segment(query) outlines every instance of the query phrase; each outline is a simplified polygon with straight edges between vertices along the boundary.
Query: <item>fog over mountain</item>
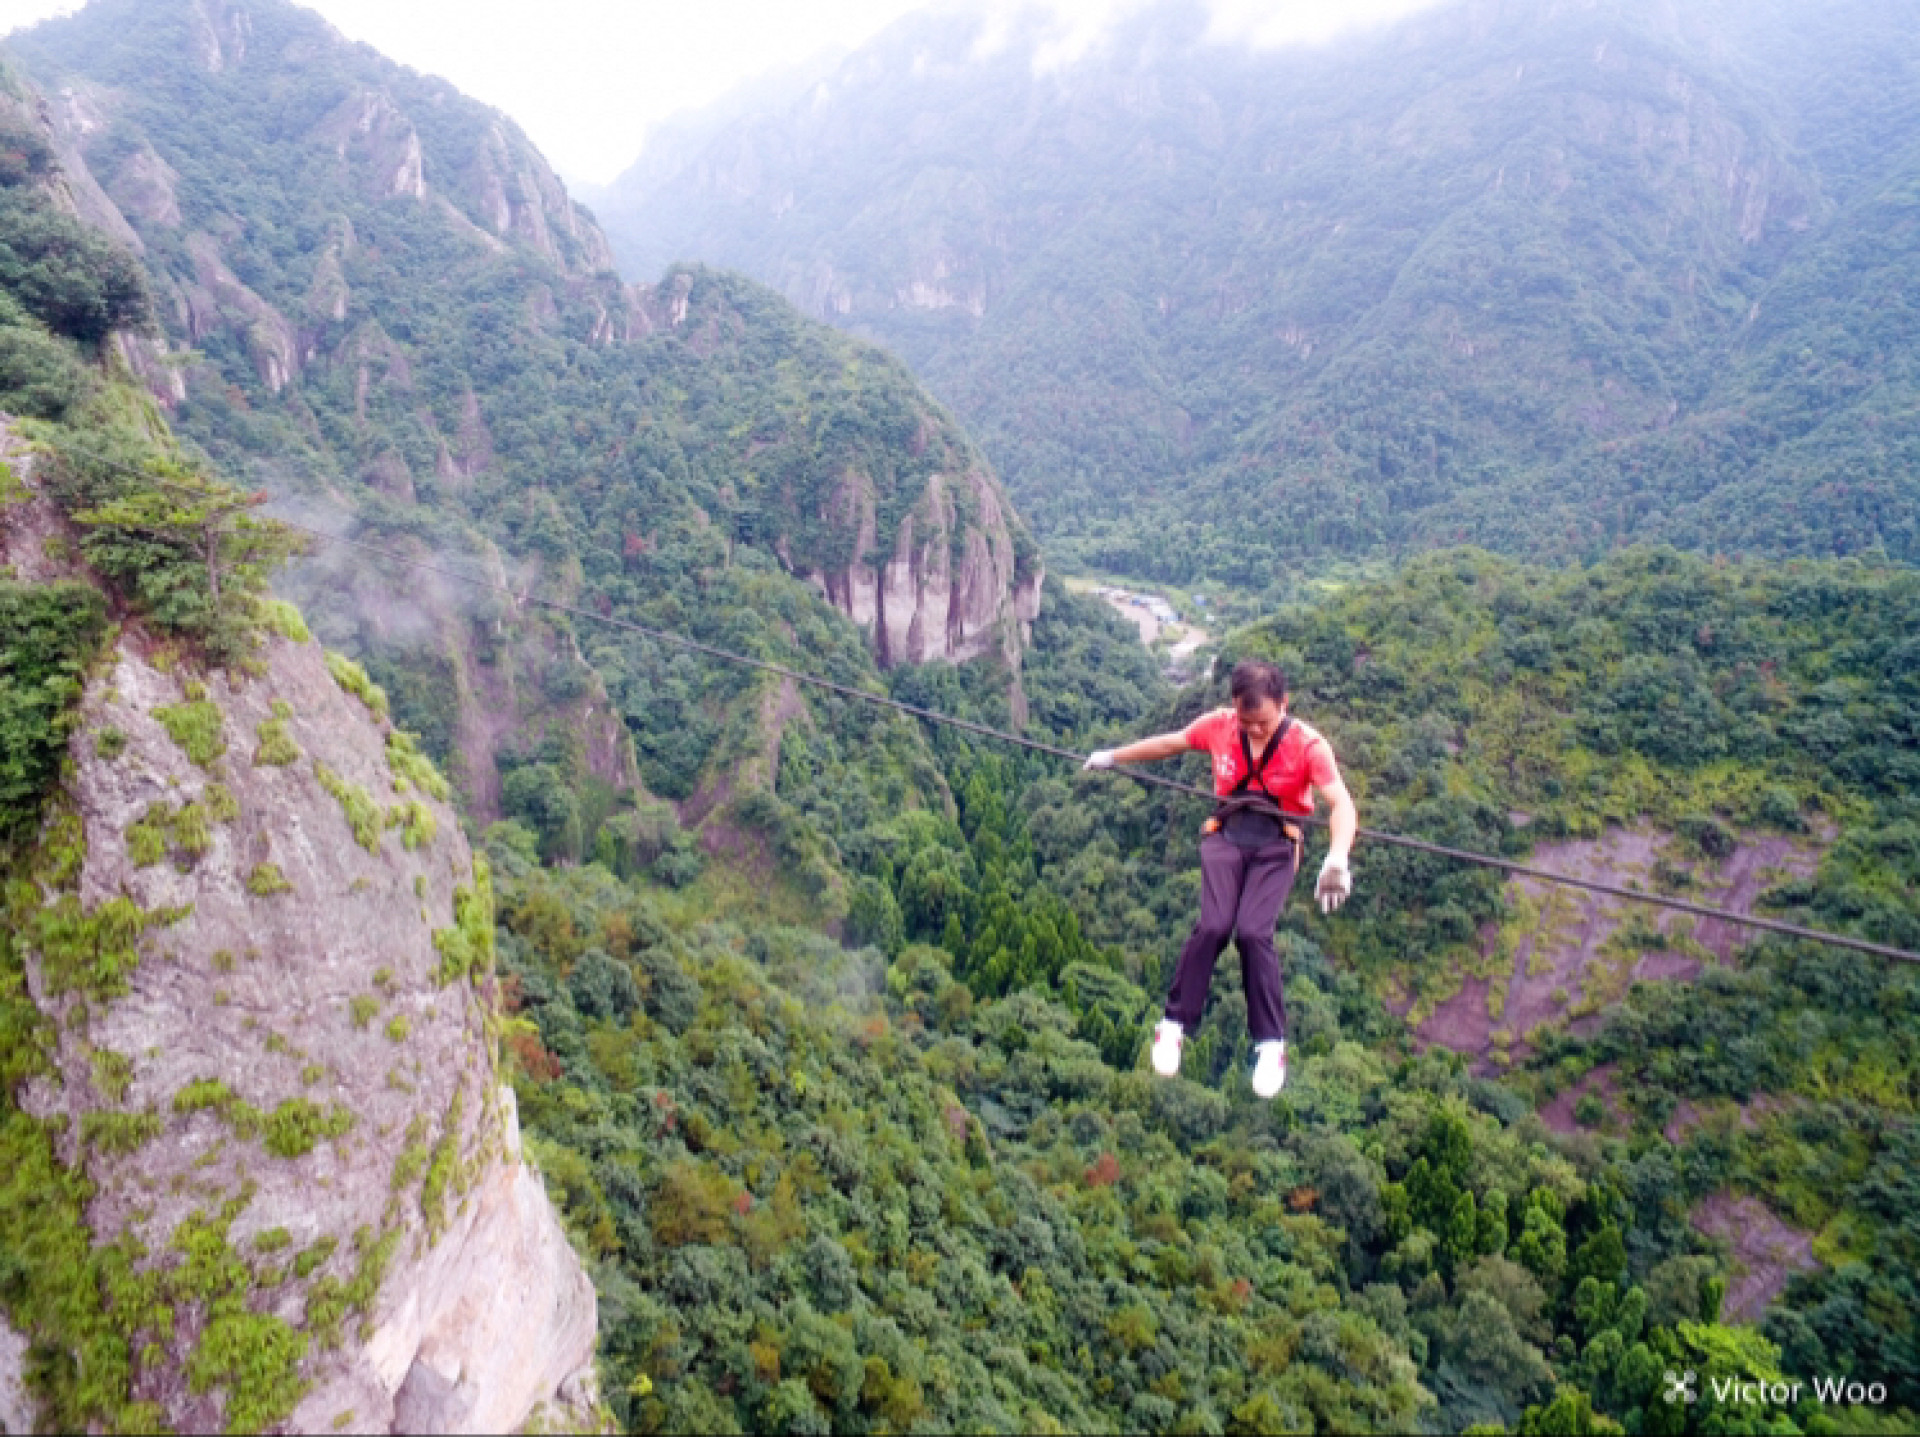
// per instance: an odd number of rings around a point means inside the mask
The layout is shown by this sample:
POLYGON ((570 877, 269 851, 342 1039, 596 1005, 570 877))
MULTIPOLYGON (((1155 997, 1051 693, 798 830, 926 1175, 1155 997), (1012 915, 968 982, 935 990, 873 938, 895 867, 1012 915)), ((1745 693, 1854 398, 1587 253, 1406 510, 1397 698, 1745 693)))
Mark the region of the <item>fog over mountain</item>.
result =
POLYGON ((809 311, 895 347, 975 431, 1055 553, 1137 575, 1265 583, 1277 565, 1467 541, 1540 556, 1582 555, 1631 539, 1774 553, 1920 552, 1911 414, 1916 399, 1914 178, 1920 174, 1920 6, 1780 1, 1644 5, 1473 0, 1318 46, 1259 48, 1224 39, 1203 7, 1172 3, 1129 14, 1074 60, 1049 63, 1045 25, 929 12, 903 20, 792 102, 737 115, 693 154, 645 155, 598 206, 623 267, 638 277, 688 253, 762 277, 809 311))

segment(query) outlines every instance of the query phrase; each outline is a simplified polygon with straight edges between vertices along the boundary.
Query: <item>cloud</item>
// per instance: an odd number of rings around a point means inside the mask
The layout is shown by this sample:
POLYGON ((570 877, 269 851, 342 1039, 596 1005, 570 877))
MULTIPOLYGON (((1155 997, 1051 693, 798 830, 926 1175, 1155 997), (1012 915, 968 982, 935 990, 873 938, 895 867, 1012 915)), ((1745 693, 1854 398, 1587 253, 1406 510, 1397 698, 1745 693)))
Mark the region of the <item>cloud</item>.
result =
MULTIPOLYGON (((973 60, 989 60, 1020 40, 1030 45, 1035 74, 1062 72, 1085 59, 1122 21, 1155 7, 1161 0, 957 0, 948 9, 978 16, 979 29, 970 53, 973 60)), ((1204 42, 1261 49, 1323 42, 1354 31, 1392 22, 1441 2, 1437 0, 1201 0, 1209 16, 1204 42)))
POLYGON ((1432 7, 1439 0, 1207 0, 1213 18, 1207 38, 1216 42, 1237 42, 1256 48, 1272 48, 1289 44, 1322 42, 1347 32, 1397 20, 1415 12, 1432 7))
MULTIPOLYGON (((697 0, 642 4, 626 0, 552 0, 535 7, 518 0, 304 0, 350 38, 371 44, 394 60, 447 79, 472 96, 509 112, 564 173, 597 182, 610 179, 639 152, 646 132, 668 117, 714 102, 749 80, 831 50, 857 48, 891 23, 928 7, 923 0, 697 0)), ((1083 59, 1121 21, 1153 0, 961 0, 955 7, 982 17, 973 57, 985 60, 1014 44, 1031 45, 1035 72, 1061 71, 1083 59)), ((1318 40, 1408 14, 1434 0, 1203 0, 1212 16, 1209 40, 1265 47, 1318 40)), ((77 8, 74 0, 0 0, 0 33, 77 8)))

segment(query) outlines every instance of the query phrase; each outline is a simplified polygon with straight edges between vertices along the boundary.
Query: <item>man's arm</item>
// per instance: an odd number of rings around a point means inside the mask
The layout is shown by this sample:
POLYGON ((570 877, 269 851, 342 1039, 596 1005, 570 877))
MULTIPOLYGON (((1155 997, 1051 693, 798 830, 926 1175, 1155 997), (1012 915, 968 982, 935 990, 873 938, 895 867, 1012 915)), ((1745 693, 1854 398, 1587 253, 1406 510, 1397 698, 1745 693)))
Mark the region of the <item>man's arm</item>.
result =
POLYGON ((1324 914, 1337 910, 1351 894, 1352 884, 1349 859, 1358 826, 1356 806, 1342 779, 1336 775, 1329 784, 1313 786, 1330 804, 1329 824, 1330 836, 1329 850, 1316 883, 1315 895, 1324 914))
POLYGON ((1115 763, 1151 762, 1177 756, 1191 750, 1184 732, 1177 731, 1149 737, 1110 751, 1115 763))
POLYGON ((1336 778, 1329 786, 1315 785, 1316 790, 1329 805, 1330 859, 1337 859, 1341 867, 1346 865, 1358 829, 1357 809, 1353 799, 1342 779, 1336 778))

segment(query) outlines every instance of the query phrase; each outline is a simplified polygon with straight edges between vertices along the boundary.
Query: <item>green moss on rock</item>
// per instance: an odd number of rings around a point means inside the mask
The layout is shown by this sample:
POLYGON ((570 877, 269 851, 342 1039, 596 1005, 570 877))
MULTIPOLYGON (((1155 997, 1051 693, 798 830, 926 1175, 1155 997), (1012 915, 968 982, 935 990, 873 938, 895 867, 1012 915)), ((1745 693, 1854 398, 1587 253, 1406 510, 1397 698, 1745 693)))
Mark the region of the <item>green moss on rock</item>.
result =
POLYGON ((163 1127, 162 1119, 154 1112, 127 1113, 111 1109, 101 1109, 83 1113, 81 1120, 81 1139, 84 1146, 103 1153, 122 1154, 133 1152, 159 1135, 163 1127))
POLYGON ((313 765, 316 778, 341 806, 356 842, 369 853, 378 853, 382 819, 380 811, 366 791, 338 774, 322 761, 316 760, 313 765))
POLYGON ((278 1317, 252 1311, 249 1305, 255 1284, 253 1272, 227 1240, 232 1221, 252 1198, 249 1190, 225 1204, 217 1213, 197 1212, 181 1222, 171 1244, 182 1260, 162 1281, 174 1301, 203 1304, 209 1320, 185 1365, 189 1387, 198 1395, 224 1388, 227 1432, 260 1431, 285 1419, 309 1386, 298 1371, 309 1347, 309 1337, 278 1317))
POLYGON ((439 801, 446 801, 450 793, 449 785, 428 757, 420 751, 412 735, 396 728, 387 735, 386 746, 388 762, 394 774, 396 791, 402 793, 413 787, 439 801))
POLYGON ((357 1228, 352 1242, 358 1255, 353 1275, 344 1283, 325 1276, 314 1282, 308 1296, 307 1325, 326 1349, 340 1346, 343 1320, 349 1312, 363 1316, 369 1311, 404 1230, 396 1224, 377 1234, 369 1225, 357 1228))
POLYGON ((294 1277, 304 1280, 309 1277, 329 1259, 338 1246, 338 1239, 330 1235, 320 1238, 296 1255, 293 1264, 294 1277))
POLYGON ((131 1085, 132 1067, 131 1060, 124 1055, 110 1049, 98 1048, 89 1053, 89 1061, 95 1088, 106 1101, 116 1104, 123 1101, 131 1085))
POLYGON ((433 943, 441 958, 437 979, 444 985, 491 971, 495 959, 494 942, 493 895, 490 869, 482 856, 474 857, 473 886, 459 885, 454 894, 455 925, 433 932, 433 943))
POLYGON ((179 921, 190 913, 190 906, 147 911, 120 894, 87 911, 73 894, 63 894, 53 902, 32 910, 20 922, 21 903, 10 906, 29 947, 39 954, 48 987, 53 996, 75 991, 102 1002, 125 995, 128 975, 139 965, 139 942, 149 930, 179 921))
POLYGON ((153 715, 192 762, 203 768, 210 768, 227 750, 220 713, 214 704, 203 697, 177 705, 158 707, 153 710, 153 715))
POLYGON ((455 1179, 459 1156, 459 1133, 464 1101, 463 1090, 456 1088, 449 1106, 441 1135, 432 1148, 421 1187, 420 1207, 430 1233, 437 1236, 444 1226, 446 1196, 455 1179))
POLYGON ((321 1141, 343 1136, 354 1125, 351 1111, 337 1104, 323 1107, 305 1098, 290 1098, 266 1113, 241 1099, 223 1080, 202 1078, 177 1091, 173 1101, 174 1112, 182 1115, 211 1110, 223 1118, 240 1138, 260 1138, 270 1154, 289 1159, 305 1156, 321 1141))
MULTIPOLYGON (((127 829, 125 835, 130 859, 136 867, 150 866, 171 855, 182 872, 190 869, 212 848, 212 823, 217 815, 211 807, 191 801, 174 808, 162 800, 151 804, 127 829)), ((238 815, 229 793, 222 809, 231 805, 233 816, 238 815)), ((225 790, 216 785, 215 789, 225 795, 225 790)))
POLYGON ((261 897, 274 896, 292 891, 292 886, 275 863, 264 862, 254 866, 246 880, 246 887, 251 894, 261 897))
POLYGON ((415 851, 431 843, 437 834, 437 821, 431 809, 418 800, 411 800, 388 811, 387 820, 390 825, 400 825, 403 848, 409 851, 415 851))
POLYGON ((325 656, 328 669, 338 684, 361 701, 377 721, 386 722, 389 717, 389 701, 384 691, 375 684, 360 665, 340 654, 329 652, 325 656))
POLYGON ((176 1113, 184 1115, 207 1110, 224 1111, 236 1101, 236 1097, 228 1084, 218 1079, 201 1079, 190 1083, 175 1094, 172 1107, 176 1113))

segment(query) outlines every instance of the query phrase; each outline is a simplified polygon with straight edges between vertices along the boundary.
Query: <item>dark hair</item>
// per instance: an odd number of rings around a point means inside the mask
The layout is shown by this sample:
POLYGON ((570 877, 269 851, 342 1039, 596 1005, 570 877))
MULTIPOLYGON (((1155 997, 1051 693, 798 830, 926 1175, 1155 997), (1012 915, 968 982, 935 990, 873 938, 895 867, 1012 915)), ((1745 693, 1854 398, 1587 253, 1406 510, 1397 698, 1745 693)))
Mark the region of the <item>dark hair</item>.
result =
POLYGON ((1278 665, 1263 660, 1243 660, 1235 665, 1231 677, 1231 693, 1236 706, 1245 701, 1257 702, 1268 697, 1277 703, 1284 703, 1288 697, 1287 678, 1278 665))

